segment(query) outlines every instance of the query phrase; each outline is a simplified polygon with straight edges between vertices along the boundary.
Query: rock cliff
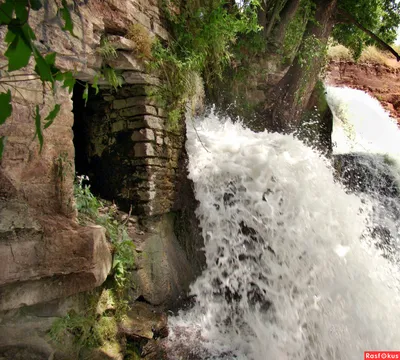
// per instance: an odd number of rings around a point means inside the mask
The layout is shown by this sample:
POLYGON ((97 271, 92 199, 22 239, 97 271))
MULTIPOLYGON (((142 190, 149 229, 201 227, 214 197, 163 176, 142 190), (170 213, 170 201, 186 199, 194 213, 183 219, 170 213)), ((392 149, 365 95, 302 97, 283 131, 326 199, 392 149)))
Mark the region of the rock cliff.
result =
MULTIPOLYGON (((12 74, 19 77, 17 86, 11 88, 13 99, 13 114, 0 129, 0 136, 7 136, 7 145, 0 166, 0 334, 0 357, 16 358, 14 348, 37 347, 37 354, 45 354, 41 358, 53 357, 53 350, 43 339, 54 317, 67 314, 69 301, 75 304, 81 293, 96 288, 106 280, 112 266, 112 250, 101 226, 83 226, 78 223, 74 202, 73 185, 76 170, 81 174, 90 175, 92 187, 101 197, 114 202, 137 217, 147 232, 141 233, 139 250, 143 255, 132 277, 136 285, 131 292, 132 301, 138 298, 155 305, 172 305, 187 289, 190 282, 201 267, 201 237, 197 235, 196 242, 184 235, 193 230, 186 229, 188 210, 193 218, 193 191, 186 178, 184 143, 185 126, 169 127, 163 107, 148 95, 164 80, 148 72, 135 43, 127 35, 132 26, 139 26, 149 39, 168 40, 169 34, 157 0, 81 0, 69 2, 74 26, 75 38, 62 30, 56 0, 45 1, 43 8, 29 19, 42 52, 57 52, 56 64, 61 70, 72 71, 78 82, 72 94, 59 86, 54 93, 31 76, 33 65, 12 74), (98 94, 90 93, 87 106, 81 101, 85 82, 91 83, 102 66, 110 66, 121 76, 122 86, 114 91, 106 81, 100 81, 98 94), (61 104, 61 110, 53 125, 44 131, 44 144, 41 153, 35 135, 33 115, 37 105, 44 116, 56 104, 61 104), (115 48, 116 54, 111 60, 102 55, 101 49, 104 39, 115 48), (21 321, 21 313, 28 313, 35 326, 26 319, 21 321), (27 331, 31 332, 31 343, 22 336, 27 331)), ((0 41, 0 67, 6 63, 4 42, 0 41)), ((5 30, 0 28, 0 39, 4 40, 5 30)))

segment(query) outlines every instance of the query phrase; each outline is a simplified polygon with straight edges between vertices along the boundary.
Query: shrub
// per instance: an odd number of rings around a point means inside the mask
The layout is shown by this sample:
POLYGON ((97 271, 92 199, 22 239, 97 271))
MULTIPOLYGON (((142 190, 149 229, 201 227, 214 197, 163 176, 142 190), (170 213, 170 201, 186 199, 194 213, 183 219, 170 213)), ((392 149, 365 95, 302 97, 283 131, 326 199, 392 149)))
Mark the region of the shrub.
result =
POLYGON ((328 57, 329 60, 344 61, 350 61, 354 60, 349 49, 342 45, 338 44, 339 45, 330 46, 327 53, 328 57))
POLYGON ((174 6, 174 0, 166 1, 165 11, 173 32, 173 40, 166 46, 157 40, 154 44, 152 50, 153 61, 149 65, 155 70, 166 80, 155 95, 160 99, 166 108, 168 115, 168 122, 171 127, 177 127, 184 107, 195 97, 199 87, 198 74, 201 74, 208 87, 212 87, 214 80, 221 78, 225 68, 232 64, 234 52, 238 37, 251 33, 257 33, 259 29, 257 22, 257 9, 259 4, 257 0, 245 1, 228 11, 225 0, 198 1, 192 0, 187 1, 178 14, 169 10, 174 6))
POLYGON ((378 49, 374 46, 367 46, 363 51, 360 56, 359 61, 361 63, 366 63, 379 64, 387 66, 390 66, 388 54, 378 49))
MULTIPOLYGON (((360 63, 374 64, 378 64, 391 67, 395 66, 391 60, 395 58, 389 53, 379 49, 374 46, 369 46, 364 48, 357 62, 360 63)), ((355 61, 349 49, 342 45, 331 45, 328 49, 328 59, 332 60, 343 61, 355 61)))

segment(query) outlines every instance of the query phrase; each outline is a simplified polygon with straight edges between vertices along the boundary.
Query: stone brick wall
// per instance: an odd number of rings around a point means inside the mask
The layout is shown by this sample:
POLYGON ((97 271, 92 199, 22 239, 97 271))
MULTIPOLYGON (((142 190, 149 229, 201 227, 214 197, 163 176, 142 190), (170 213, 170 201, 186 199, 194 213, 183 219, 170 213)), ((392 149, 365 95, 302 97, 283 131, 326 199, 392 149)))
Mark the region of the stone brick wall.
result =
POLYGON ((119 205, 127 211, 132 207, 133 214, 150 216, 164 214, 170 212, 174 202, 175 194, 174 190, 179 157, 184 145, 183 128, 172 129, 168 124, 164 110, 148 95, 151 90, 148 86, 140 85, 126 85, 117 91, 104 90, 89 103, 87 108, 83 109, 82 120, 82 125, 85 136, 84 152, 83 156, 87 158, 87 174, 92 180, 92 188, 106 198, 117 201, 119 205))

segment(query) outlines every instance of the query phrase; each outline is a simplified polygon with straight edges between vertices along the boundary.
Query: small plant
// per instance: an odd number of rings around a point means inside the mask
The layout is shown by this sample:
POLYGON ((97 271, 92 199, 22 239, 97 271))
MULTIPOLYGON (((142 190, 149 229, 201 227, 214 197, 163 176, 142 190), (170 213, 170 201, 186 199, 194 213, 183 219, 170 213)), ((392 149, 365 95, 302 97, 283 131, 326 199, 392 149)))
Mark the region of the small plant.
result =
POLYGON ((150 33, 142 24, 136 23, 137 24, 132 24, 128 30, 128 34, 127 37, 135 43, 135 51, 136 55, 146 60, 150 60, 152 57, 152 53, 153 39, 150 35, 150 33))
POLYGON ((71 335, 73 336, 74 344, 78 350, 81 348, 94 348, 102 344, 102 340, 95 328, 95 318, 93 314, 88 314, 85 316, 80 315, 73 311, 65 316, 54 321, 50 330, 49 333, 50 338, 56 343, 61 344, 64 342, 66 336, 71 335))
POLYGON ((105 59, 115 59, 118 55, 116 50, 114 46, 111 44, 109 42, 106 37, 102 37, 100 41, 100 46, 96 51, 105 59))
POLYGON ((83 184, 83 181, 89 181, 88 176, 77 176, 77 181, 75 185, 75 192, 76 204, 81 223, 92 222, 102 226, 106 229, 106 235, 111 244, 114 246, 113 275, 116 287, 117 295, 121 295, 129 279, 127 275, 128 269, 132 269, 135 264, 135 259, 134 244, 128 234, 125 224, 117 221, 115 217, 117 210, 115 205, 107 207, 105 212, 105 205, 93 195, 90 189, 90 185, 83 184))
POLYGON ((74 194, 76 201, 76 205, 78 212, 81 216, 83 214, 95 219, 99 216, 99 209, 103 204, 92 194, 90 189, 90 185, 84 185, 82 181, 88 181, 89 177, 84 175, 82 176, 77 176, 77 181, 74 187, 74 194))
POLYGON ((55 160, 56 174, 59 179, 61 182, 65 182, 66 178, 69 173, 71 173, 73 166, 72 161, 68 158, 68 154, 67 152, 63 152, 59 154, 59 155, 55 160))
POLYGON ((102 75, 107 82, 115 89, 122 86, 123 84, 123 79, 121 75, 113 68, 109 66, 103 66, 101 70, 102 75))
POLYGON ((115 47, 110 43, 106 37, 102 37, 100 41, 100 47, 96 50, 102 57, 105 60, 105 64, 103 64, 96 78, 95 84, 96 91, 96 95, 98 91, 97 82, 99 77, 104 78, 110 86, 111 85, 115 89, 122 86, 123 82, 122 76, 113 68, 107 64, 107 60, 117 59, 118 55, 115 47))

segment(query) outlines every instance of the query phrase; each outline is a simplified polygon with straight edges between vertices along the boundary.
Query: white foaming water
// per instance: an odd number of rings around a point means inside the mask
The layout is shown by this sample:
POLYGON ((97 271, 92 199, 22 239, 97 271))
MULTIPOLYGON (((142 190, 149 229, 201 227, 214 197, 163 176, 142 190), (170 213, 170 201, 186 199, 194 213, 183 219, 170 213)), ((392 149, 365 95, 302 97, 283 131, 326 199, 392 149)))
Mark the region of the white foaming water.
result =
POLYGON ((205 242, 207 267, 190 289, 196 300, 193 308, 170 319, 171 334, 168 346, 171 359, 233 359, 264 360, 361 359, 364 350, 397 349, 400 343, 399 277, 397 268, 380 255, 366 231, 371 217, 371 203, 346 192, 340 184, 334 181, 332 169, 324 158, 291 136, 265 132, 255 133, 228 119, 219 119, 213 114, 195 123, 197 131, 188 123, 188 136, 189 170, 199 204, 197 212, 205 242))
POLYGON ((397 123, 388 112, 384 110, 379 101, 369 95, 363 91, 344 87, 335 87, 327 86, 327 99, 334 116, 332 137, 335 144, 333 151, 337 153, 362 152, 389 154, 394 157, 400 159, 400 134, 397 123))

